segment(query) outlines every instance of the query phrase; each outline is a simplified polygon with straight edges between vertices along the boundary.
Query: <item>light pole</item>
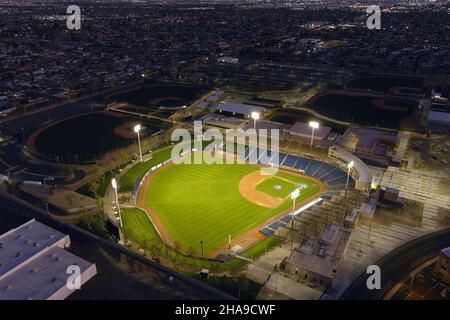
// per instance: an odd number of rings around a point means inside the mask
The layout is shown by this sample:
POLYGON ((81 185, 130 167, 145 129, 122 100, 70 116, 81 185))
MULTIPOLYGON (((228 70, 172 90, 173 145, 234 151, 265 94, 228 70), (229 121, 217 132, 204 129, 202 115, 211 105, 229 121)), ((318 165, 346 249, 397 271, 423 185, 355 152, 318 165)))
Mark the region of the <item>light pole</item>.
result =
POLYGON ((349 182, 350 172, 354 165, 354 161, 352 161, 347 164, 347 177, 345 191, 346 189, 345 193, 345 197, 347 195, 347 191, 349 182))
POLYGON ((139 149, 140 159, 141 164, 143 161, 141 145, 140 138, 140 132, 142 128, 140 124, 137 124, 134 128, 135 133, 137 133, 139 149))
POLYGON ((260 113, 258 112, 252 112, 251 114, 251 118, 254 119, 254 129, 256 135, 256 121, 259 120, 260 116, 260 113))
POLYGON ((120 227, 123 227, 122 219, 121 214, 119 202, 118 191, 118 186, 115 178, 114 178, 111 180, 112 186, 115 192, 116 206, 118 210, 120 225, 120 227))
POLYGON ((293 250, 293 246, 294 228, 295 208, 295 206, 296 198, 299 197, 300 193, 300 189, 298 188, 291 193, 291 199, 293 200, 292 215, 292 223, 291 240, 291 251, 293 250))
POLYGON ((350 176, 350 172, 354 165, 354 161, 352 161, 348 163, 347 166, 347 176, 346 185, 346 189, 348 189, 349 178, 350 176))
POLYGON ((311 121, 310 120, 309 125, 312 129, 311 138, 311 144, 310 142, 311 148, 310 152, 312 156, 312 154, 314 139, 314 130, 319 128, 319 123, 315 121, 311 121))

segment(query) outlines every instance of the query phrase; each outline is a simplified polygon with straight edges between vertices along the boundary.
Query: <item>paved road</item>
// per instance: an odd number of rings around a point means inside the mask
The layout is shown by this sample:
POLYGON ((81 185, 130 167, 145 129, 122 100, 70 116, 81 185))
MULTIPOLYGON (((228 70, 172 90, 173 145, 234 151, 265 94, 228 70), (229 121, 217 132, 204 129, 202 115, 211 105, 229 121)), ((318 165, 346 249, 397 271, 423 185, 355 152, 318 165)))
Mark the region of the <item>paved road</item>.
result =
POLYGON ((21 144, 17 143, 3 148, 0 151, 0 174, 9 175, 13 181, 39 181, 42 183, 62 185, 70 185, 83 179, 86 175, 84 171, 76 169, 74 177, 70 180, 66 180, 66 175, 59 164, 46 161, 31 156, 26 152, 25 152, 21 144), (48 180, 47 177, 52 177, 54 180, 48 180))
POLYGON ((10 134, 18 133, 22 133, 22 130, 28 132, 41 126, 42 124, 76 114, 91 111, 94 104, 104 104, 103 96, 130 89, 143 83, 139 80, 114 88, 109 88, 80 97, 64 101, 44 107, 35 109, 22 114, 9 117, 6 119, 0 120, 0 128, 8 128, 10 134))
POLYGON ((80 290, 71 295, 69 299, 86 299, 91 300, 102 299, 181 299, 185 300, 234 299, 230 296, 189 277, 185 276, 113 243, 100 238, 83 230, 60 222, 48 216, 44 213, 22 202, 14 201, 0 194, 0 234, 18 226, 30 219, 34 218, 66 234, 70 234, 71 242, 70 251, 97 265, 98 274, 80 290))
POLYGON ((382 290, 369 290, 366 286, 366 282, 368 275, 364 273, 359 276, 343 293, 340 297, 341 300, 377 300, 382 299, 387 292, 406 275, 437 254, 443 248, 450 246, 450 227, 436 232, 430 233, 401 245, 383 257, 375 264, 381 268, 381 276, 382 290))

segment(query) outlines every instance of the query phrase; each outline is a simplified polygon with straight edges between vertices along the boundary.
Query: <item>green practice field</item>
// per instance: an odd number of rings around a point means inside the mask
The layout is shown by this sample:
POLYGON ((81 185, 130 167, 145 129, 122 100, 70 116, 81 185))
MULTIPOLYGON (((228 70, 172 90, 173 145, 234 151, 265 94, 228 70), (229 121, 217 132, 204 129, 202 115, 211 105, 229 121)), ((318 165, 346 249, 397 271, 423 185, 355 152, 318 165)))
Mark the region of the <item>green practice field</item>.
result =
MULTIPOLYGON (((243 177, 261 169, 257 166, 248 164, 222 165, 214 165, 200 164, 192 165, 185 164, 181 165, 171 165, 153 174, 144 199, 139 205, 150 209, 156 214, 166 230, 174 240, 184 249, 197 248, 203 239, 205 255, 211 254, 221 247, 227 244, 229 234, 233 238, 275 216, 290 207, 291 203, 289 198, 283 204, 274 209, 263 207, 249 201, 242 196, 239 190, 239 182, 243 177)), ((296 188, 295 182, 309 185, 310 187, 303 190, 298 202, 318 192, 320 187, 305 177, 300 177, 284 172, 279 172, 276 176, 268 180, 276 179, 277 183, 285 183, 286 189, 291 191, 296 188)))
POLYGON ((256 187, 257 190, 278 198, 285 198, 291 194, 296 188, 302 189, 301 193, 305 193, 302 198, 305 198, 313 194, 319 190, 319 186, 311 181, 310 179, 300 177, 287 174, 283 172, 280 172, 273 177, 265 180, 258 184, 256 187))

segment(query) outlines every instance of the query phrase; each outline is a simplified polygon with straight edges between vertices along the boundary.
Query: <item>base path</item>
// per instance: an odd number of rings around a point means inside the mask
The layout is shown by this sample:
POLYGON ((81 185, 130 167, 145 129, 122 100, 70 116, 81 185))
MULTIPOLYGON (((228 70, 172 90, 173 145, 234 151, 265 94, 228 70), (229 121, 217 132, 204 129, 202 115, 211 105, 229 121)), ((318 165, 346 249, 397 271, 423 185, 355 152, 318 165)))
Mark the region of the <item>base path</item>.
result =
MULTIPOLYGON (((239 246, 244 249, 247 249, 259 241, 266 237, 260 230, 272 222, 275 221, 292 212, 292 208, 289 208, 266 220, 232 239, 230 245, 227 244, 217 249, 213 254, 214 257, 223 252, 233 253, 231 249, 235 246, 239 246)), ((248 200, 255 203, 255 201, 261 202, 267 200, 267 205, 271 205, 280 199, 281 204, 287 199, 276 198, 254 189, 259 182, 271 177, 267 175, 261 175, 259 170, 244 177, 240 182, 239 189, 242 195, 248 200), (246 197, 257 197, 251 200, 246 197), (249 184, 244 186, 240 184, 249 184), (253 191, 251 190, 251 186, 253 186, 253 191), (242 189, 244 189, 245 195, 242 189)), ((319 190, 314 194, 296 203, 296 209, 299 208, 316 199, 326 192, 326 187, 323 182, 315 178, 303 175, 303 174, 289 170, 280 169, 280 170, 296 176, 300 176, 308 179, 315 183, 319 186, 319 190)))
POLYGON ((260 191, 256 189, 257 185, 271 176, 261 174, 260 169, 243 177, 239 183, 239 191, 244 198, 251 202, 261 206, 273 209, 278 207, 286 200, 281 198, 275 197, 260 191))

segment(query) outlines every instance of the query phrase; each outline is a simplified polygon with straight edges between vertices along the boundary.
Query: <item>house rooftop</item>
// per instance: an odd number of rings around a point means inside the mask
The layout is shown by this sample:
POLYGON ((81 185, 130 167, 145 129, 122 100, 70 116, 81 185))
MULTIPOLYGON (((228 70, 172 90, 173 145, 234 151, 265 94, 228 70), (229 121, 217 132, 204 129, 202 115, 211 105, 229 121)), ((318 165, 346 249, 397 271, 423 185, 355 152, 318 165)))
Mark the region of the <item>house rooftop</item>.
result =
POLYGON ((250 116, 253 112, 259 112, 261 115, 265 110, 265 108, 258 106, 246 104, 231 102, 225 102, 219 104, 214 107, 214 109, 226 112, 229 112, 246 116, 250 116))
MULTIPOLYGON (((309 125, 308 123, 300 122, 296 122, 289 130, 290 134, 295 135, 304 136, 308 136, 310 137, 312 133, 312 129, 309 125)), ((321 140, 322 140, 327 137, 327 135, 331 132, 331 128, 326 126, 319 126, 319 128, 315 129, 314 132, 314 139, 321 140)))

